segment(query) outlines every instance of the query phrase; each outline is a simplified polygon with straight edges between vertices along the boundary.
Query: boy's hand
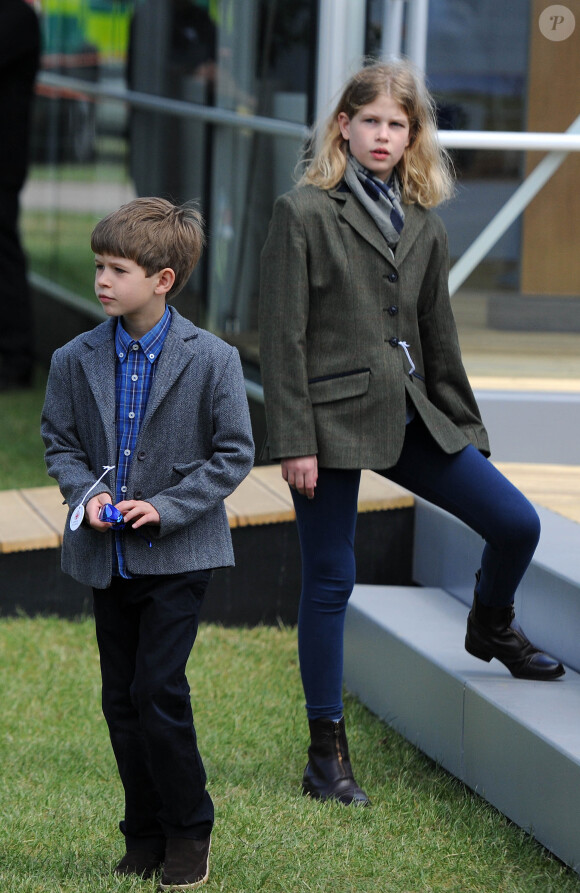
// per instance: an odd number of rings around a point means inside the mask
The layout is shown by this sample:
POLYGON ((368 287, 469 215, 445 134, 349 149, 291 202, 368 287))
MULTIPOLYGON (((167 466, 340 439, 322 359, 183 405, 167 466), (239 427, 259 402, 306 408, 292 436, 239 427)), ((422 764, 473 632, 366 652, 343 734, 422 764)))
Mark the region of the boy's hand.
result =
POLYGON ((103 492, 93 497, 86 503, 85 510, 85 516, 89 525, 100 532, 106 532, 111 528, 111 524, 99 520, 98 515, 100 509, 103 505, 113 503, 109 494, 103 492))
POLYGON ((116 504, 116 508, 123 514, 123 518, 126 524, 131 524, 134 530, 146 524, 160 525, 160 516, 156 509, 148 502, 137 500, 125 500, 116 504))

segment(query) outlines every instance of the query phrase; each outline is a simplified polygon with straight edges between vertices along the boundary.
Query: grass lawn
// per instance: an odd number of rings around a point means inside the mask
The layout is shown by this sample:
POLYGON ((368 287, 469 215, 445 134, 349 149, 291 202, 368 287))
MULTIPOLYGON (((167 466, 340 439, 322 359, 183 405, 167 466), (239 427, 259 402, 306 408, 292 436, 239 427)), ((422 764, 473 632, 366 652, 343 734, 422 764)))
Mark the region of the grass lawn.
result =
MULTIPOLYGON (((439 893, 446 890, 455 893, 580 893, 580 878, 495 810, 385 726, 354 699, 347 699, 347 725, 356 775, 373 801, 372 809, 353 809, 310 801, 299 795, 308 742, 296 653, 295 630, 274 628, 236 629, 202 626, 190 666, 189 677, 200 742, 217 811, 209 889, 229 893, 314 893, 439 893)), ((122 796, 100 706, 98 657, 91 620, 0 618, 0 669, 2 717, 0 729, 0 893, 97 893, 101 891, 154 891, 155 883, 113 877, 111 871, 124 846, 116 825, 122 814, 122 796)), ((44 467, 43 448, 38 429, 46 375, 40 368, 32 391, 0 395, 0 489, 51 484, 44 467)))
MULTIPOLYGON (((208 889, 228 893, 313 893, 438 893, 442 891, 494 893, 569 893, 580 890, 580 879, 509 821, 390 730, 353 699, 346 700, 347 724, 356 773, 374 803, 370 809, 355 809, 310 801, 299 794, 308 741, 296 656, 295 630, 282 628, 227 629, 202 624, 188 672, 201 749, 217 811, 208 889)), ((0 672, 2 680, 2 708, 0 812, 0 888, 3 893, 97 893, 101 891, 154 891, 155 882, 116 878, 110 873, 124 846, 116 825, 122 814, 122 796, 100 706, 98 658, 92 622, 18 618, 0 620, 0 672)))
POLYGON ((0 393, 0 490, 55 484, 47 475, 44 461, 44 447, 40 435, 40 417, 44 399, 47 370, 40 368, 36 370, 34 387, 29 390, 0 393))

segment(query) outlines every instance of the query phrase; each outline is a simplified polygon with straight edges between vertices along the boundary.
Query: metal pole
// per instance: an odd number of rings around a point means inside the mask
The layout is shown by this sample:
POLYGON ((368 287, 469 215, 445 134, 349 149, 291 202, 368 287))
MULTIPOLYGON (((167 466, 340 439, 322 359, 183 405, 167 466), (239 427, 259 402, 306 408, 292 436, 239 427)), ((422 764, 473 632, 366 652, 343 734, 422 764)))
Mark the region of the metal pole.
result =
POLYGON ((324 119, 331 111, 342 85, 350 74, 360 67, 364 51, 364 39, 365 5, 364 0, 320 0, 318 34, 316 99, 315 116, 317 120, 324 119))
POLYGON ((407 19, 406 54, 421 72, 425 72, 426 68, 428 22, 428 14, 429 0, 408 0, 407 19))
POLYGON ((399 57, 402 51, 403 26, 404 12, 404 4, 407 0, 385 0, 384 5, 382 27, 381 55, 384 60, 394 56, 399 57))

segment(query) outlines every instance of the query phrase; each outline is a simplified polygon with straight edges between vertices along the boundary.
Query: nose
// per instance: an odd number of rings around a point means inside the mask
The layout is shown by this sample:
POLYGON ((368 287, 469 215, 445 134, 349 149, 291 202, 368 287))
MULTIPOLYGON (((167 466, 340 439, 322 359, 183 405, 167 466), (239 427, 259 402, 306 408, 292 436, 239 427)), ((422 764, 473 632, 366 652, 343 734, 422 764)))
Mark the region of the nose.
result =
POLYGON ((389 132, 388 124, 385 122, 379 126, 378 133, 378 138, 382 141, 388 140, 389 132))
POLYGON ((105 284, 106 278, 106 272, 105 268, 101 268, 96 270, 95 280, 98 285, 101 286, 105 284))

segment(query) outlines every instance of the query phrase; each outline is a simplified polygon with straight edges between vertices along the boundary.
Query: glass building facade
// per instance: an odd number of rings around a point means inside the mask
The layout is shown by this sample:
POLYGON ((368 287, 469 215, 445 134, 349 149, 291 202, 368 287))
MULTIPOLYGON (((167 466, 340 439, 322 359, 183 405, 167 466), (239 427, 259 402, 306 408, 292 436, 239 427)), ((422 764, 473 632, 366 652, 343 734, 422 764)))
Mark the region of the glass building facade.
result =
MULTIPOLYGON (((42 21, 44 52, 35 113, 31 172, 22 200, 21 226, 35 290, 100 310, 93 298, 93 262, 89 243, 90 231, 98 219, 135 195, 163 195, 178 201, 199 200, 207 222, 208 247, 185 292, 175 301, 181 312, 239 346, 249 380, 259 382, 257 315, 259 259, 275 197, 293 186, 294 172, 307 131, 345 77, 359 65, 364 55, 378 57, 384 51, 387 0, 137 0, 43 0, 37 5, 42 21), (333 29, 341 15, 344 43, 337 46, 333 29)), ((440 129, 518 131, 528 130, 531 21, 529 0, 515 0, 508 6, 499 0, 429 0, 425 65, 428 83, 437 100, 440 129)), ((458 258, 526 176, 525 152, 466 149, 452 153, 458 176, 457 197, 440 210, 449 231, 452 259, 458 258)), ((469 355, 470 326, 489 330, 488 295, 521 293, 522 220, 511 226, 461 288, 456 298, 456 313, 469 355)), ((409 19, 403 19, 403 50, 409 19)))

